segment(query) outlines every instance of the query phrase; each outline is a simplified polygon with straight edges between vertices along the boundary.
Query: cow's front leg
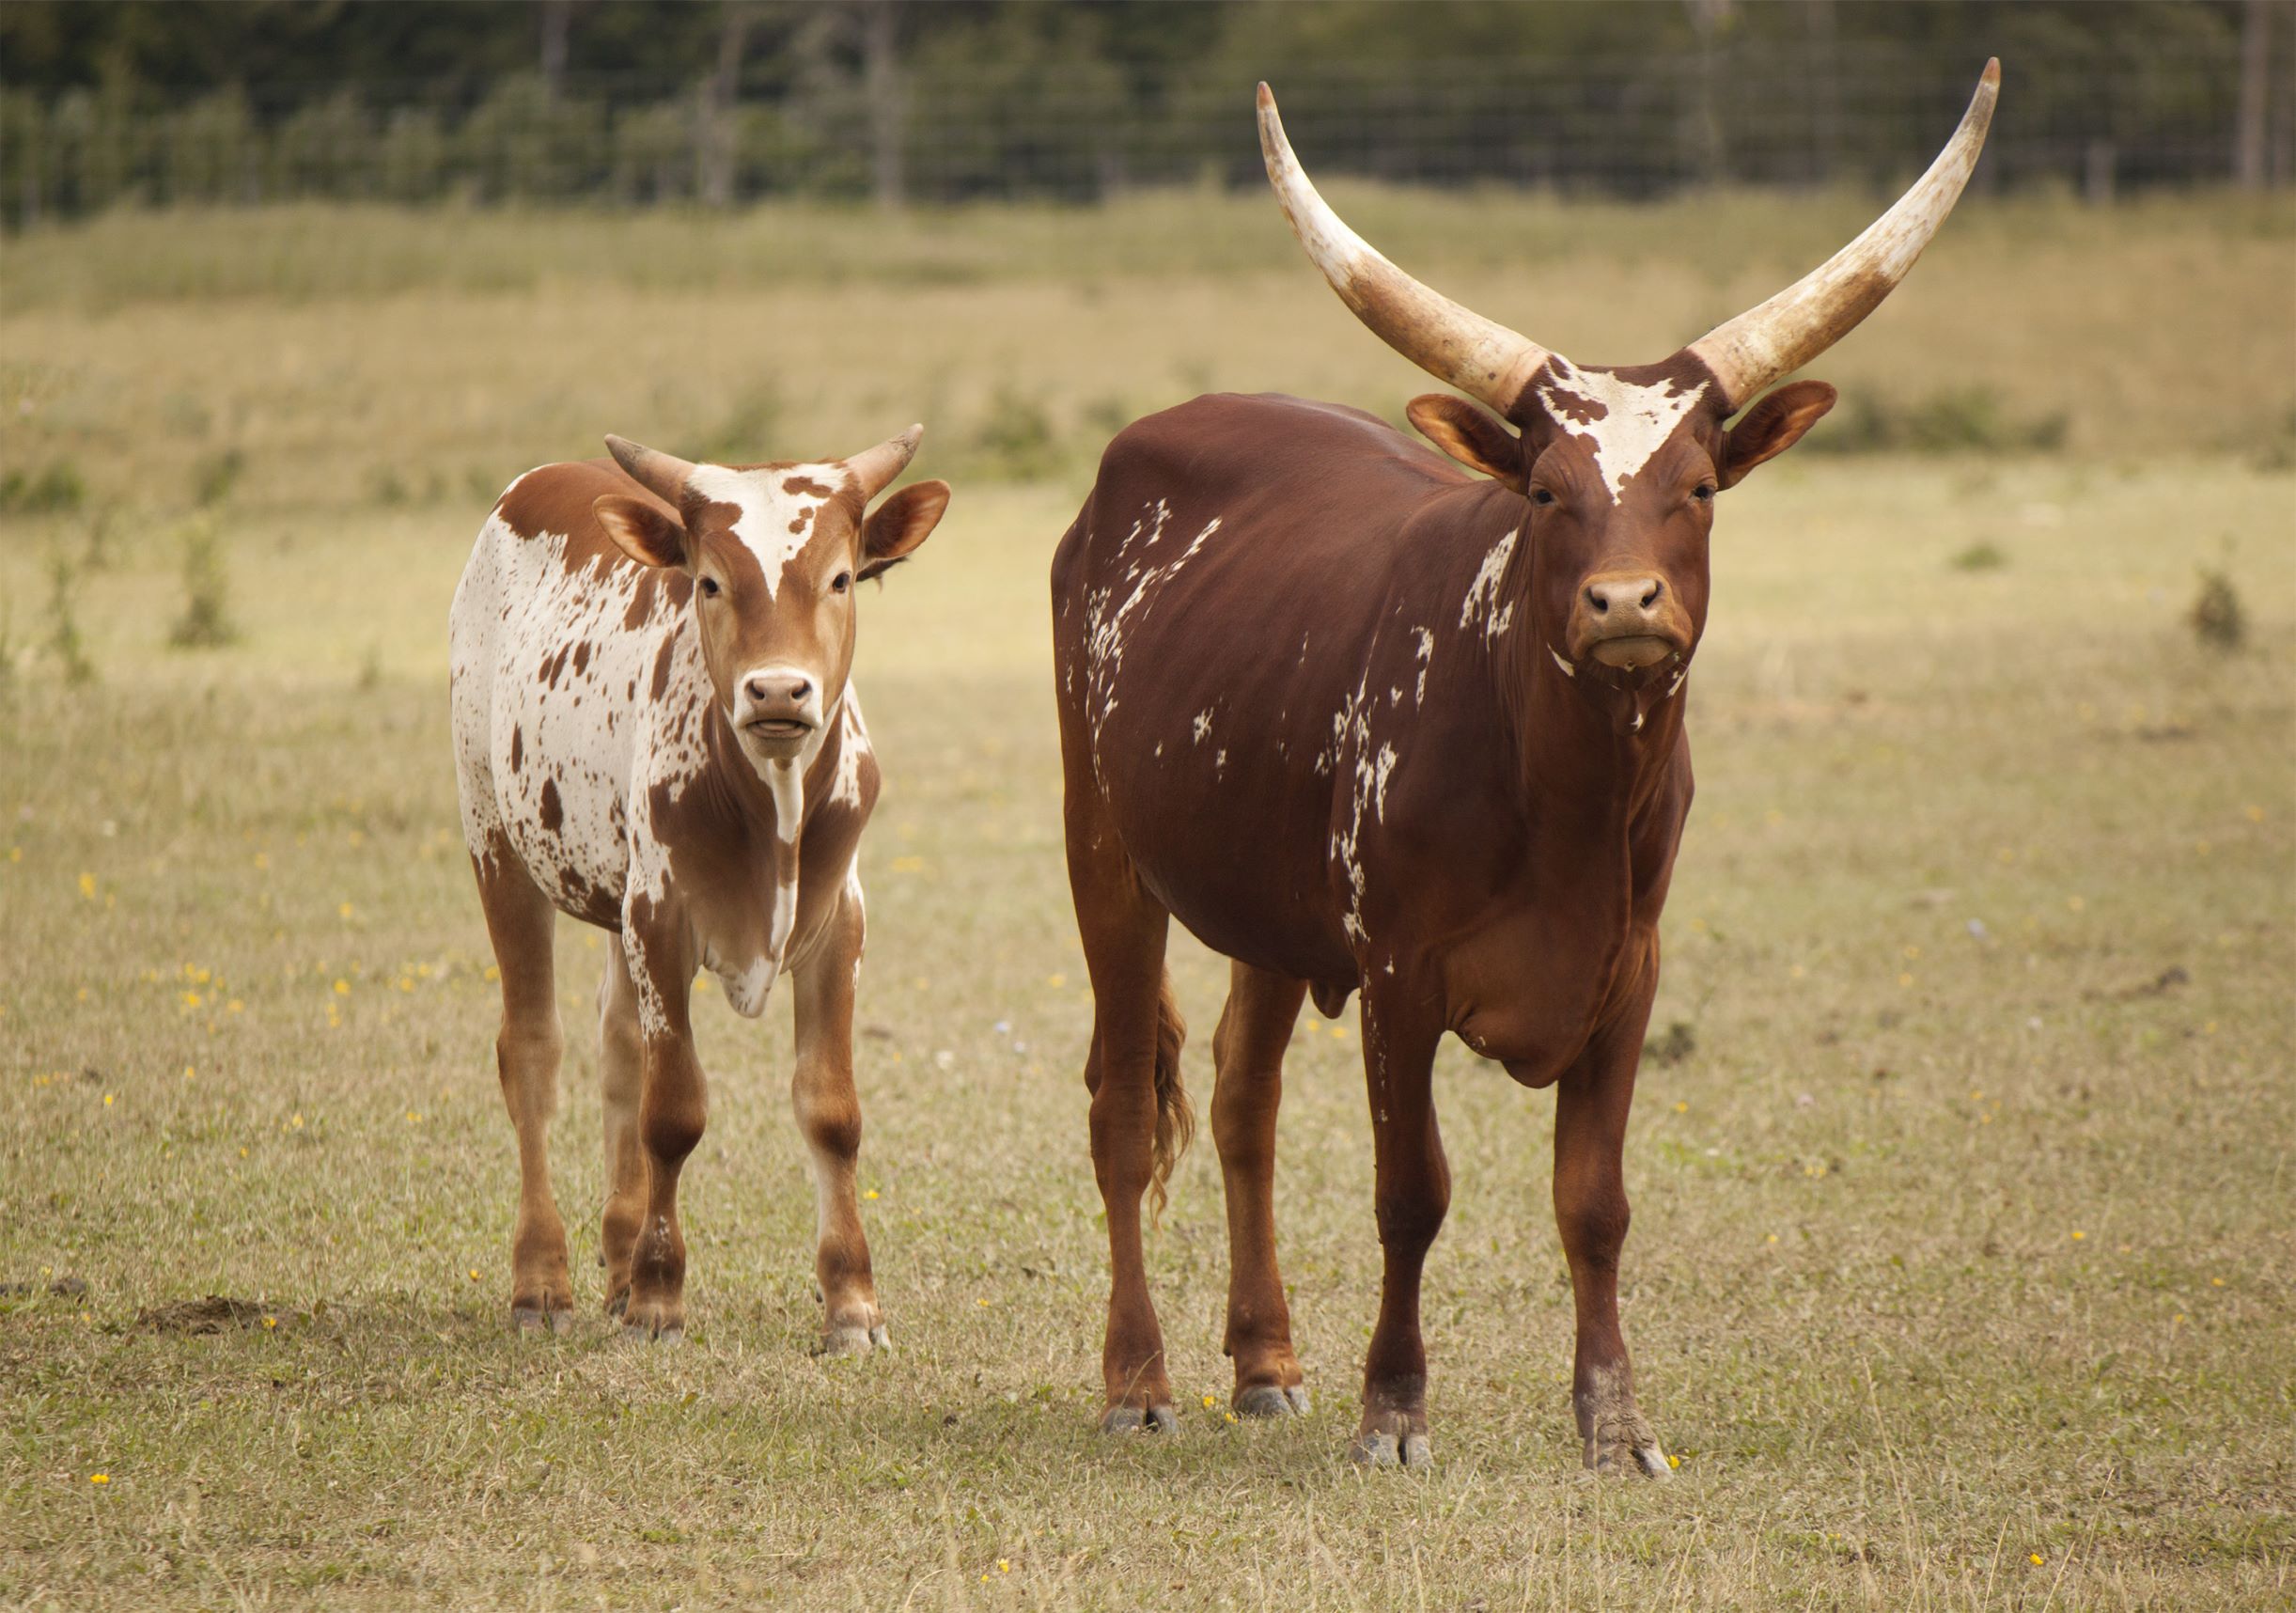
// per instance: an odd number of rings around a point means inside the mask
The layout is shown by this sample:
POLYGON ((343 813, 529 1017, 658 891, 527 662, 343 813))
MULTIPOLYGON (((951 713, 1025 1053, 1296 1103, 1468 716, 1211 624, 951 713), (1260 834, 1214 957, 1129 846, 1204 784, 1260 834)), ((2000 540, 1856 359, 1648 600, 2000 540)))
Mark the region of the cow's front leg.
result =
POLYGON ((874 1347, 889 1347, 889 1339, 876 1300, 869 1251, 860 1219, 856 1192, 856 1168, 863 1124, 853 1079, 851 1021, 865 929, 857 884, 851 884, 841 897, 827 934, 793 974, 796 1059, 791 1091, 795 1120, 812 1158, 817 1201, 817 1279, 824 1306, 824 1326, 816 1354, 865 1354, 874 1347))
POLYGON ((657 935, 631 947, 633 973, 639 992, 642 1071, 636 1129, 646 1168, 645 1209, 631 1252, 629 1295, 623 1313, 623 1338, 675 1341, 682 1338, 685 1248, 678 1214, 677 1194, 681 1167, 703 1135, 707 1118, 706 1083, 692 1042, 688 1010, 692 970, 684 947, 657 935))
POLYGON ((1625 1132, 1657 975, 1654 939, 1646 980, 1616 1019, 1602 1028, 1558 1081, 1554 1199, 1560 1237, 1571 1275, 1576 1315, 1573 1402, 1586 1468, 1599 1471, 1623 1470, 1629 1464, 1654 1477, 1667 1477, 1671 1466, 1634 1398, 1632 1370, 1617 1316, 1617 1270, 1631 1215, 1622 1171, 1625 1132))
POLYGON ((1447 1213, 1451 1183, 1432 1103, 1430 1066, 1443 1027, 1423 1003, 1404 1000, 1404 990, 1392 987, 1379 997, 1367 989, 1362 1005, 1364 1053, 1375 1145, 1375 1205, 1384 1261, 1380 1311, 1366 1361, 1362 1417, 1351 1455, 1366 1465, 1424 1465, 1431 1461, 1426 1407, 1426 1359, 1420 1323, 1420 1288, 1425 1257, 1447 1213))

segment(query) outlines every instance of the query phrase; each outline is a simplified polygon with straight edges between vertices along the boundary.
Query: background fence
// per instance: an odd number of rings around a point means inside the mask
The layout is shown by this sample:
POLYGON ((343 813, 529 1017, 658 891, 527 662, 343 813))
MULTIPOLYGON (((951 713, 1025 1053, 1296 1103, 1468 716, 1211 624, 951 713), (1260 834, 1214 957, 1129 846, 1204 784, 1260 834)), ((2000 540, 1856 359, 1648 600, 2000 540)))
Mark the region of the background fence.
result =
MULTIPOLYGON (((1973 87, 1985 53, 1958 38, 1844 38, 1827 3, 1768 9, 1798 26, 1722 27, 1740 13, 1711 0, 1624 8, 1691 40, 1691 48, 1593 55, 1526 49, 1465 55, 1421 38, 1418 55, 1318 55, 1291 44, 1255 56, 1247 42, 1144 73, 1109 45, 1052 48, 1042 28, 1007 23, 916 43, 917 14, 882 0, 803 10, 798 24, 757 45, 756 27, 788 13, 728 6, 716 37, 697 36, 691 71, 570 65, 545 27, 540 63, 491 75, 257 80, 161 87, 113 72, 99 81, 0 84, 0 216, 18 226, 127 204, 241 204, 296 199, 726 205, 773 196, 947 203, 976 198, 1092 200, 1133 185, 1258 183, 1250 95, 1257 70, 1275 81, 1293 137, 1314 171, 1441 185, 1496 182, 1637 197, 1700 184, 1877 182, 1903 178, 1935 152, 1973 87)), ((2017 16, 2028 37, 2004 43, 2006 87, 1979 184, 2060 184, 2102 200, 2125 186, 2296 180, 2296 6, 2252 0, 2244 7, 2191 5, 2129 38, 2031 31, 2031 20, 2066 9, 2036 4, 2017 16)), ((527 17, 583 15, 547 5, 527 17)))

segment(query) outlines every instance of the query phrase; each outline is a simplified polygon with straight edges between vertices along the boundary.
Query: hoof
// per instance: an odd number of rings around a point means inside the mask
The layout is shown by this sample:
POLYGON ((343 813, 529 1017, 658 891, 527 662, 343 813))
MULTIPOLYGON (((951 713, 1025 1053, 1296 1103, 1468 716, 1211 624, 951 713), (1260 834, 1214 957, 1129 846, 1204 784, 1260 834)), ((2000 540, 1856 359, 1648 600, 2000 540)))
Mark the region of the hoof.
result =
POLYGON ((1622 1473, 1632 1469, 1655 1480, 1669 1480, 1672 1475, 1671 1464, 1660 1446, 1653 1441, 1636 1446, 1613 1444, 1600 1448, 1590 1440, 1585 1452, 1584 1461, 1587 1469, 1598 1474, 1622 1473))
POLYGON ((630 1295, 630 1287, 625 1284, 609 1295, 603 1306, 605 1314, 611 1317, 619 1317, 626 1311, 630 1295))
POLYGON ((1115 1406, 1107 1410, 1101 1422, 1101 1432, 1112 1434, 1143 1432, 1153 1433, 1177 1432, 1177 1412, 1171 1404, 1157 1404, 1145 1409, 1130 1406, 1115 1406))
POLYGON ((652 1344, 665 1346, 673 1346, 682 1343, 684 1336, 681 1324, 672 1324, 657 1331, 636 1323, 625 1323, 617 1336, 620 1342, 633 1345, 652 1344))
POLYGON ((1296 1415, 1304 1415, 1311 1409, 1308 1392, 1303 1385, 1283 1388, 1269 1385, 1257 1385, 1238 1391, 1232 1407, 1240 1417, 1253 1418, 1279 1418, 1296 1415))
POLYGON ((829 1327, 812 1348, 809 1354, 825 1357, 868 1355, 873 1350, 891 1351, 888 1329, 881 1323, 873 1326, 855 1324, 841 1324, 829 1327))
POLYGON ((534 1306, 521 1305, 512 1307, 512 1319, 516 1334, 521 1338, 562 1335, 573 1327, 573 1311, 570 1308, 547 1308, 534 1306))
POLYGON ((1400 1438, 1391 1433, 1380 1432, 1357 1436, 1350 1450, 1351 1459, 1359 1465, 1368 1468, 1402 1467, 1423 1469, 1432 1465, 1431 1449, 1428 1436, 1418 1433, 1408 1433, 1400 1438))

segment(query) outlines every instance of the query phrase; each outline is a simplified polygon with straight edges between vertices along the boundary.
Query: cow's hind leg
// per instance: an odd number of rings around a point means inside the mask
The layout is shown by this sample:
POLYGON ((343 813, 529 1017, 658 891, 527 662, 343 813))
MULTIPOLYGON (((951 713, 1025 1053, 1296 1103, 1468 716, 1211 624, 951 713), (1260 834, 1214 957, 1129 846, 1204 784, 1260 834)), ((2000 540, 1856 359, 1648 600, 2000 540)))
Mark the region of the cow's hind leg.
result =
POLYGON ((607 1272, 605 1310, 611 1315, 620 1315, 629 1298, 632 1257, 645 1214, 647 1197, 647 1166, 639 1134, 638 1118, 643 1078, 643 1055, 637 992, 623 942, 613 936, 600 991, 600 1037, 604 1151, 609 1192, 601 1219, 600 1262, 607 1272))
POLYGON ((511 1311, 520 1332, 562 1332, 571 1323, 572 1302, 565 1230, 551 1190, 547 1152, 549 1123, 554 1112, 563 1043, 554 998, 554 907, 507 842, 499 842, 473 862, 500 978, 504 1011, 496 1046, 502 1093, 518 1139, 522 1188, 513 1243, 511 1311))
POLYGON ((1147 1283, 1142 1231, 1143 1201, 1153 1183, 1158 1193, 1186 1136, 1189 1118, 1178 1063, 1184 1030, 1163 969, 1169 915, 1143 887, 1104 817, 1070 780, 1067 857, 1080 932, 1095 998, 1095 1024, 1086 1067, 1092 1151, 1110 1242, 1111 1285, 1103 1352, 1104 1431, 1170 1430, 1177 1420, 1164 1342, 1147 1283))
POLYGON ((1304 982, 1235 963, 1231 969, 1231 990, 1212 1041, 1216 1080, 1210 1116, 1223 1171, 1230 1248, 1229 1295, 1224 1351, 1235 1363, 1234 1410, 1246 1417, 1279 1417, 1307 1409, 1308 1399, 1295 1350, 1276 1258, 1273 1194, 1276 1121, 1282 1092, 1282 1060, 1304 994, 1304 982))

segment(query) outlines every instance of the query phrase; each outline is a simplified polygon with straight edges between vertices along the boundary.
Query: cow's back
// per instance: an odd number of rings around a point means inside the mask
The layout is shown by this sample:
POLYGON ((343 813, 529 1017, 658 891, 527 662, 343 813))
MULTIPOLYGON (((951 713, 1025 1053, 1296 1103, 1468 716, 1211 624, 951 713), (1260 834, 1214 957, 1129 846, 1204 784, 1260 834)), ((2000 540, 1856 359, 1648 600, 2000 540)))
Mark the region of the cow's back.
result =
POLYGON ((598 923, 617 924, 627 866, 628 797, 640 752, 677 722, 662 702, 691 698, 699 656, 683 605, 688 583, 683 574, 642 567, 623 556, 595 522, 591 504, 604 493, 652 499, 607 460, 540 466, 511 483, 482 527, 455 595, 450 619, 453 728, 465 840, 482 863, 510 851, 564 910, 598 923))

